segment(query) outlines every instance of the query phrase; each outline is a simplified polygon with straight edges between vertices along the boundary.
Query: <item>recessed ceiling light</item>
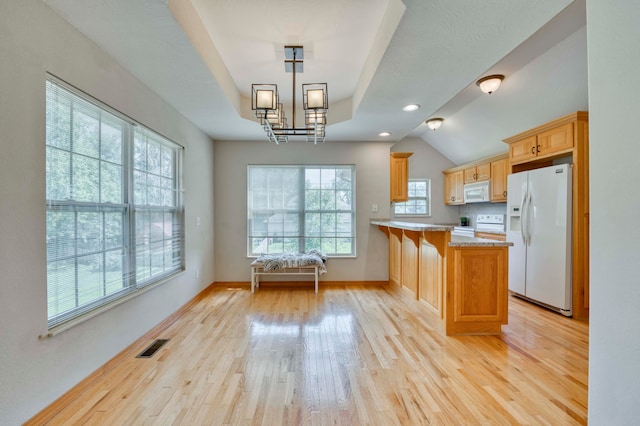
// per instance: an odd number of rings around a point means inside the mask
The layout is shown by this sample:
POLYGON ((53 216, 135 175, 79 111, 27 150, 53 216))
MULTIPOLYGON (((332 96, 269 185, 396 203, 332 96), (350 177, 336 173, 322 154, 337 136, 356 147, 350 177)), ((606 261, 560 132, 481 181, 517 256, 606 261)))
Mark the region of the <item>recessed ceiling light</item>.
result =
POLYGON ((378 134, 379 136, 383 137, 387 137, 391 135, 391 133, 389 132, 382 132, 378 134))
POLYGON ((403 107, 403 110, 409 112, 418 110, 420 107, 420 105, 416 104, 410 104, 403 107))

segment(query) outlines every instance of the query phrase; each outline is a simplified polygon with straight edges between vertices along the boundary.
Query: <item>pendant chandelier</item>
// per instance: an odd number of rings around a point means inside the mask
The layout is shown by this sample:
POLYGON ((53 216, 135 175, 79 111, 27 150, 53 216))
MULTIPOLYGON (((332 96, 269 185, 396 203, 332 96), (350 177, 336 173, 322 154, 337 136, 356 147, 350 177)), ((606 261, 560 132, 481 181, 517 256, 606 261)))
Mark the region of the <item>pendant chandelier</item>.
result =
POLYGON ((288 128, 283 106, 280 101, 277 84, 252 84, 252 109, 262 125, 270 141, 276 144, 288 142, 288 138, 298 136, 305 137, 307 142, 320 143, 324 142, 325 136, 326 117, 328 106, 327 83, 302 84, 305 127, 296 127, 296 73, 303 73, 303 63, 304 55, 302 46, 285 46, 285 72, 293 72, 292 81, 292 112, 291 127, 288 128))

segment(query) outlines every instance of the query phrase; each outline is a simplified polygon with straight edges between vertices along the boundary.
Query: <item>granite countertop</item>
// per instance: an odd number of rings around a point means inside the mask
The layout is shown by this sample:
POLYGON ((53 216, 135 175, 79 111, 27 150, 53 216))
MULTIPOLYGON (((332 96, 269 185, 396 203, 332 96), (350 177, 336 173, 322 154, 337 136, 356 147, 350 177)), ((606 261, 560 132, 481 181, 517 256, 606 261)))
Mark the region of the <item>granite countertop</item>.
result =
MULTIPOLYGON (((439 225, 420 223, 385 220, 375 220, 373 219, 369 221, 371 225, 383 226, 400 229, 414 231, 442 232, 449 231, 453 231, 454 227, 453 225, 439 225)), ((448 245, 451 247, 465 247, 469 246, 480 247, 504 247, 513 246, 513 242, 508 242, 498 241, 480 238, 452 235, 448 245)))
POLYGON ((458 235, 452 235, 451 240, 448 245, 451 247, 465 247, 469 246, 478 247, 506 247, 513 246, 513 242, 499 241, 493 240, 480 238, 460 236, 458 235))
POLYGON ((490 234, 506 235, 506 231, 502 230, 476 230, 476 232, 480 232, 490 234))
POLYGON ((446 225, 438 225, 421 223, 407 222, 396 221, 386 220, 376 220, 372 219, 369 223, 373 225, 384 226, 401 229, 415 231, 428 231, 437 232, 452 231, 454 228, 454 226, 446 225))

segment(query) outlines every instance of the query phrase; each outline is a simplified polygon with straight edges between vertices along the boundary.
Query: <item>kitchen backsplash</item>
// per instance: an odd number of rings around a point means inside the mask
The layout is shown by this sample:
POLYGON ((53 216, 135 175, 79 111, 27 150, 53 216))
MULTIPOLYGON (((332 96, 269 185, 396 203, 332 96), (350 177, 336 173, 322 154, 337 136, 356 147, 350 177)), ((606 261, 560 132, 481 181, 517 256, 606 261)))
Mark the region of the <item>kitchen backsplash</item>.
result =
POLYGON ((471 222, 469 225, 475 227, 475 222, 477 215, 482 214, 506 214, 507 206, 506 208, 506 203, 473 203, 459 206, 459 216, 465 216, 469 218, 471 222))

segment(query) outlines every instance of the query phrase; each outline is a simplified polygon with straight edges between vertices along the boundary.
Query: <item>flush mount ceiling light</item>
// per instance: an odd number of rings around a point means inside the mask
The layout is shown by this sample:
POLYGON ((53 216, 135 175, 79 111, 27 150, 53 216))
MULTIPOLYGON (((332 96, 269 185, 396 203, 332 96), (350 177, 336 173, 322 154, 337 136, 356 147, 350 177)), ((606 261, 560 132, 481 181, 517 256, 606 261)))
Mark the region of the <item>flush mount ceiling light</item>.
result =
POLYGON ((389 132, 382 132, 378 134, 378 136, 385 137, 387 137, 391 135, 391 133, 389 132))
POLYGON ((409 112, 418 110, 420 107, 420 105, 416 104, 410 104, 403 107, 403 111, 409 112))
POLYGON ((500 86, 502 81, 505 77, 504 75, 500 75, 496 74, 497 75, 490 75, 480 79, 475 83, 478 85, 482 92, 490 94, 497 90, 500 86))
POLYGON ((325 136, 326 117, 328 106, 327 83, 302 84, 303 98, 303 107, 305 114, 305 127, 296 128, 296 92, 295 88, 297 72, 303 72, 303 61, 304 57, 303 46, 285 46, 285 72, 292 72, 292 127, 287 126, 283 105, 279 101, 278 89, 276 84, 252 84, 252 109, 262 125, 270 141, 275 143, 288 142, 288 137, 299 136, 306 137, 307 142, 320 143, 324 142, 325 136))
POLYGON ((444 120, 441 118, 432 118, 427 120, 426 119, 426 124, 430 129, 434 131, 438 129, 441 125, 444 120))

